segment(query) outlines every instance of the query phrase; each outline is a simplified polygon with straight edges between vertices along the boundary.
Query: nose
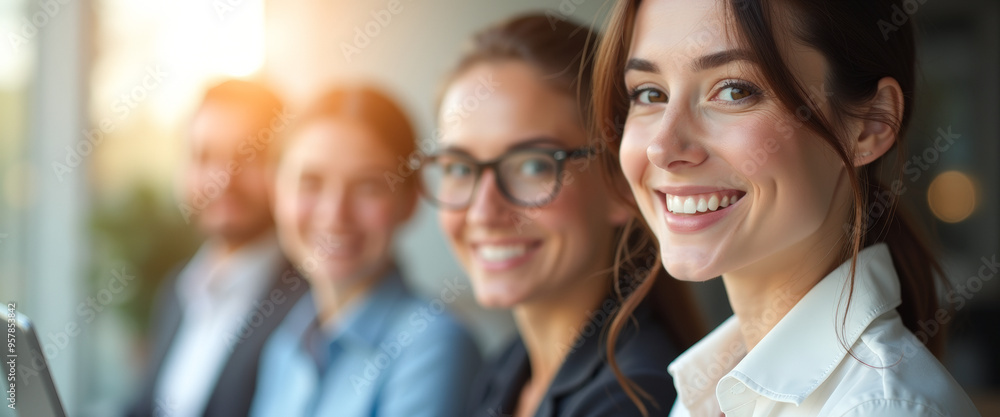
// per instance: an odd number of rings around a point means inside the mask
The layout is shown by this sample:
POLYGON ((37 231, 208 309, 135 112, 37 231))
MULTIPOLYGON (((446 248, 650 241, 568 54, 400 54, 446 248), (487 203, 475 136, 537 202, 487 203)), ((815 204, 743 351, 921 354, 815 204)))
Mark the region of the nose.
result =
POLYGON ((678 171, 699 165, 707 159, 708 153, 698 138, 704 136, 700 134, 698 122, 688 107, 679 104, 668 106, 661 119, 657 130, 652 140, 647 147, 646 153, 650 162, 660 168, 669 171, 678 171))
POLYGON ((214 188, 218 190, 218 195, 222 195, 234 191, 233 176, 226 168, 226 163, 216 160, 203 162, 197 171, 200 189, 201 192, 214 188))
POLYGON ((481 174, 479 182, 474 191, 466 212, 466 219, 470 224, 474 224, 482 226, 494 226, 499 225, 510 219, 509 212, 511 204, 503 195, 496 182, 496 172, 492 169, 488 169, 481 174))
POLYGON ((331 231, 335 231, 343 228, 350 223, 352 219, 351 200, 350 196, 345 187, 337 187, 339 188, 329 190, 321 194, 315 205, 313 214, 314 222, 324 230, 331 231))

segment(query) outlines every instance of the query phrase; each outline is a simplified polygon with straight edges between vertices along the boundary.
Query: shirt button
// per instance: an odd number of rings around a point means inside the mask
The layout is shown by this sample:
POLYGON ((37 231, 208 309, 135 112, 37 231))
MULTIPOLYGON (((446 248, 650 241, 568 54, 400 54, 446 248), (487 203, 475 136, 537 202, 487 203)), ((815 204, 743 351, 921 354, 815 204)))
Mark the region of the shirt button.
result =
POLYGON ((731 388, 731 393, 735 395, 739 395, 743 393, 744 393, 746 388, 745 385, 741 384, 738 383, 731 388))

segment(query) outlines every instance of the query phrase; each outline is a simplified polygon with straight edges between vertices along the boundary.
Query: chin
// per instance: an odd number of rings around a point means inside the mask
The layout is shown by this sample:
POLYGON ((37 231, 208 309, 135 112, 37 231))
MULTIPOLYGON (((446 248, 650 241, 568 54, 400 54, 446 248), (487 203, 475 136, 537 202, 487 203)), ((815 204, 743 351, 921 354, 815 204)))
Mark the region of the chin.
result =
POLYGON ((504 303, 492 298, 481 298, 477 297, 476 299, 478 304, 484 309, 507 310, 513 309, 514 305, 508 303, 504 303))
POLYGON ((675 279, 682 281, 699 283, 708 281, 719 276, 720 275, 715 274, 687 273, 683 271, 679 272, 674 272, 674 270, 668 268, 667 271, 669 275, 675 279))
POLYGON ((663 260, 663 266, 670 276, 678 280, 693 282, 704 282, 722 275, 713 269, 713 262, 709 261, 701 262, 693 262, 694 259, 698 259, 698 257, 664 253, 660 252, 663 260), (680 259, 675 262, 668 261, 671 259, 680 259))
POLYGON ((338 286, 353 284, 367 278, 377 278, 370 274, 375 273, 374 268, 366 268, 360 265, 328 265, 324 270, 324 274, 329 281, 338 286))
POLYGON ((485 284, 476 286, 474 283, 474 293, 476 301, 481 307, 491 309, 511 309, 524 301, 524 297, 520 296, 516 294, 512 294, 508 291, 492 291, 482 288, 485 284))

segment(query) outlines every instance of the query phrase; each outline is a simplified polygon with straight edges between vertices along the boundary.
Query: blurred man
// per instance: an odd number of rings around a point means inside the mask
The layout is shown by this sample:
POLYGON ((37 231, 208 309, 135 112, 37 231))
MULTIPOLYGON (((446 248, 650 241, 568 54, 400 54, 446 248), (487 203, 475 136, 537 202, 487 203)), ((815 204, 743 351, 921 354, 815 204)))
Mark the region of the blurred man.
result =
POLYGON ((183 202, 178 206, 183 217, 196 225, 206 236, 206 241, 194 257, 162 287, 155 310, 149 371, 138 398, 128 416, 232 416, 247 414, 254 394, 259 354, 265 340, 307 288, 281 252, 274 233, 271 205, 274 142, 290 121, 276 95, 263 86, 243 81, 227 81, 208 91, 193 118, 189 134, 190 159, 184 175, 183 202))

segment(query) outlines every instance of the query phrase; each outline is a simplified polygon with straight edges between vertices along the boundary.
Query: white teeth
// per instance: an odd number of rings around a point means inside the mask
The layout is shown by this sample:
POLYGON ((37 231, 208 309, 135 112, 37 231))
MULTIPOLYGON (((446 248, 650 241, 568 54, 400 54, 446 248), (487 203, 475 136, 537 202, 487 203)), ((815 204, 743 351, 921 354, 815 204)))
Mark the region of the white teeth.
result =
POLYGON ((509 260, 523 255, 527 250, 527 245, 480 245, 477 249, 478 254, 481 259, 491 262, 497 262, 509 260))
POLYGON ((691 196, 683 197, 666 194, 665 199, 666 209, 670 212, 678 214, 692 214, 709 212, 724 208, 736 203, 740 197, 736 195, 720 197, 718 193, 708 193, 698 196, 691 196))
POLYGON ((704 212, 708 211, 708 204, 704 198, 700 198, 698 201, 697 206, 697 211, 700 212, 704 212))
POLYGON ((683 211, 683 213, 688 214, 694 214, 696 211, 696 205, 695 201, 692 197, 688 197, 684 202, 683 211))

